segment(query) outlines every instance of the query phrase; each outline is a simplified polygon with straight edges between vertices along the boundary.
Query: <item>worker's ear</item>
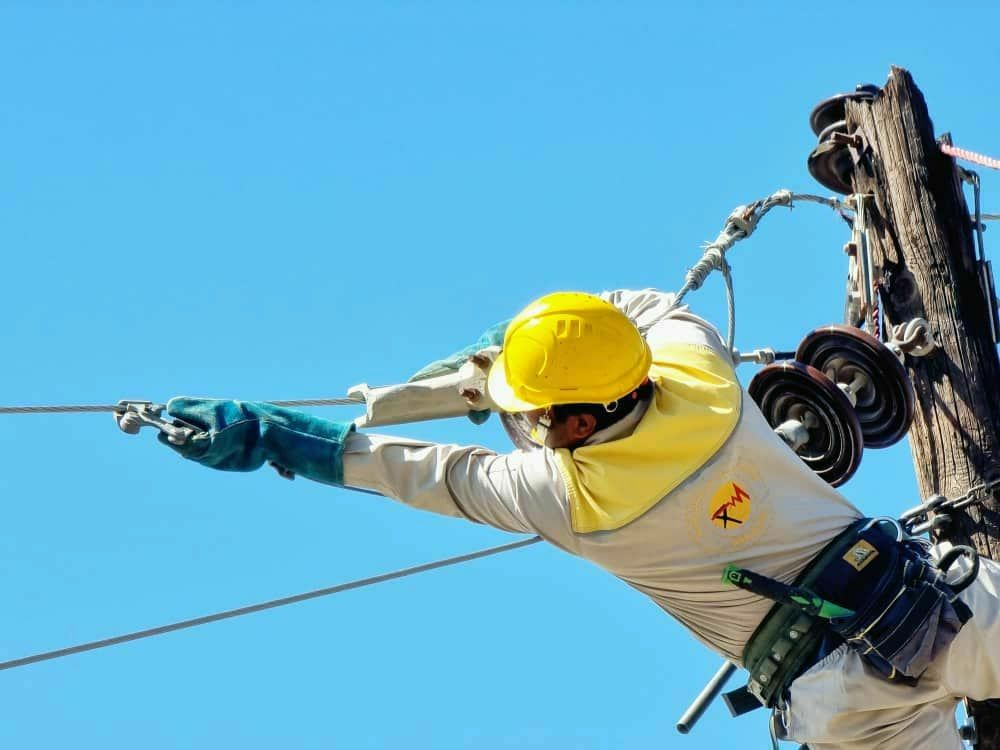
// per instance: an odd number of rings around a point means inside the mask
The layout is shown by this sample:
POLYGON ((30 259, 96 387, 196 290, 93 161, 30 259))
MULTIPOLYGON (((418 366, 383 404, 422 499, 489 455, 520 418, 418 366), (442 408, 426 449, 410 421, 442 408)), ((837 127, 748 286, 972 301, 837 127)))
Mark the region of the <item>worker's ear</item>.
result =
POLYGON ((593 414, 581 413, 570 416, 567 421, 567 426, 569 433, 569 437, 575 442, 586 440, 595 432, 597 421, 593 414))

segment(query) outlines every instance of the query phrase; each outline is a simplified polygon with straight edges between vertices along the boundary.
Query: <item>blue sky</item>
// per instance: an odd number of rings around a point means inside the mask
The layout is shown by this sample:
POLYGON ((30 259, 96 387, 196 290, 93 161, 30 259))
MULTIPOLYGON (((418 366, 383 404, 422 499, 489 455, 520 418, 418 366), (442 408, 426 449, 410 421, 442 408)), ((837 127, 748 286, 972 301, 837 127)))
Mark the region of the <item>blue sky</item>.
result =
MULTIPOLYGON (((353 383, 396 383, 547 290, 676 287, 733 207, 783 188, 825 194, 804 169, 814 139, 806 117, 817 101, 862 81, 884 82, 891 63, 910 68, 927 98, 936 128, 967 148, 999 155, 998 10, 986 3, 849 3, 837 6, 631 3, 313 3, 29 4, 0 2, 0 242, 4 259, 2 404, 89 403, 190 394, 267 400, 342 395, 353 383)), ((720 663, 647 601, 598 569, 548 548, 532 547, 465 566, 107 650, 0 673, 0 744, 7 747, 580 748, 721 748, 764 744, 764 713, 734 721, 717 705, 690 736, 678 736, 672 724, 720 663)), ((2 522, 0 584, 5 603, 0 660, 349 580, 506 541, 503 533, 410 510, 385 500, 260 473, 224 475, 181 461, 147 435, 126 437, 104 416, 0 417, 2 522)), ((733 251, 740 348, 792 348, 808 330, 842 316, 845 228, 830 210, 805 205, 772 213, 754 237, 733 251)), ((870 514, 897 513, 917 500, 908 447, 870 452, 844 492, 870 514)), ((451 421, 399 428, 400 434, 507 449, 500 425, 451 421)), ((723 286, 715 279, 690 300, 697 311, 724 324, 723 286)), ((984 210, 1000 213, 1000 178, 984 172, 984 210)), ((318 411, 348 420, 357 410, 318 411)))

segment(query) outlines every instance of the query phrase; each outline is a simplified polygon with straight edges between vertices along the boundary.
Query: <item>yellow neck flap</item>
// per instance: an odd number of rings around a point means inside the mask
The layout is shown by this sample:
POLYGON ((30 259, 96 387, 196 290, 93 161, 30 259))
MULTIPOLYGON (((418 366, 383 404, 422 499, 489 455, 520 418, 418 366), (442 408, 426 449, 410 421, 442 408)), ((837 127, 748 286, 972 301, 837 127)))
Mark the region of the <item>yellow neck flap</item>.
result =
POLYGON ((696 344, 669 344, 654 350, 650 376, 654 384, 654 394, 646 413, 631 435, 604 443, 556 450, 555 455, 568 493, 573 531, 583 533, 618 529, 642 515, 706 463, 722 446, 736 427, 740 414, 742 392, 732 366, 708 346, 696 344))

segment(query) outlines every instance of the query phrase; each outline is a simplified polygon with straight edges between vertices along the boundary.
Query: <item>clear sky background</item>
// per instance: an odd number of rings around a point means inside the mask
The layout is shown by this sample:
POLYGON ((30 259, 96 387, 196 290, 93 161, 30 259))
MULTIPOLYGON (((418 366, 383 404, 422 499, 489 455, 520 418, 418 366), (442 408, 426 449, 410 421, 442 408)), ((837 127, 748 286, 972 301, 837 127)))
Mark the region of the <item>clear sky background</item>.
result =
MULTIPOLYGON (((1000 52, 995 4, 910 2, 829 4, 503 3, 0 3, 0 249, 3 259, 1 404, 104 403, 128 397, 161 401, 178 394, 270 399, 340 396, 355 382, 398 383, 426 362, 464 345, 541 293, 558 289, 675 288, 733 207, 783 188, 826 194, 804 168, 815 139, 806 118, 817 101, 862 82, 884 83, 891 63, 908 67, 926 96, 938 132, 952 131, 956 144, 1000 156, 1000 52)), ((0 673, 0 746, 11 748, 356 748, 717 748, 766 746, 764 712, 733 721, 719 703, 689 737, 677 736, 673 723, 720 663, 649 602, 590 564, 538 545, 452 569, 146 641, 0 673)), ((1 417, 0 660, 341 582, 509 541, 510 535, 305 481, 285 482, 272 472, 223 475, 180 460, 148 434, 125 437, 107 415, 1 417)), ((774 210, 753 238, 731 252, 738 304, 738 347, 792 348, 809 329, 842 317, 845 226, 828 208, 774 210)), ((844 492, 870 514, 894 514, 918 501, 908 446, 870 453, 844 492)), ((508 449, 500 424, 451 421, 399 428, 401 434, 508 449)), ((724 325, 723 285, 715 279, 689 300, 697 311, 724 325)), ((983 170, 984 210, 1000 212, 1000 175, 983 170)), ((322 416, 351 419, 357 409, 325 409, 322 416)))

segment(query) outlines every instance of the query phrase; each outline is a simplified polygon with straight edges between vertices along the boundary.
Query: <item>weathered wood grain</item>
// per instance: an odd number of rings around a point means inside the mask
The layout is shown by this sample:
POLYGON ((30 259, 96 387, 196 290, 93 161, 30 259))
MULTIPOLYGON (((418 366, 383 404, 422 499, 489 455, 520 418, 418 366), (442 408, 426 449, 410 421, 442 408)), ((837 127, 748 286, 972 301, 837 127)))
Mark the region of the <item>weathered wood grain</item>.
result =
MULTIPOLYGON (((990 332, 987 303, 977 280, 972 225, 954 162, 939 151, 924 98, 908 72, 894 66, 881 95, 871 102, 848 102, 847 125, 863 135, 871 151, 854 170, 854 190, 874 195, 874 209, 870 211, 870 243, 875 263, 884 267, 883 303, 885 315, 892 325, 920 316, 928 320, 941 348, 925 358, 906 358, 917 396, 916 416, 909 437, 922 497, 938 493, 951 497, 962 496, 971 486, 1000 477, 997 428, 1000 415, 1000 363, 990 332)), ((942 532, 941 538, 974 545, 983 555, 996 559, 1000 547, 1000 505, 995 492, 956 517, 942 532)), ((972 708, 980 734, 978 750, 1000 750, 1000 708, 979 703, 972 708)), ((884 485, 891 492, 891 476, 884 485)))

